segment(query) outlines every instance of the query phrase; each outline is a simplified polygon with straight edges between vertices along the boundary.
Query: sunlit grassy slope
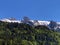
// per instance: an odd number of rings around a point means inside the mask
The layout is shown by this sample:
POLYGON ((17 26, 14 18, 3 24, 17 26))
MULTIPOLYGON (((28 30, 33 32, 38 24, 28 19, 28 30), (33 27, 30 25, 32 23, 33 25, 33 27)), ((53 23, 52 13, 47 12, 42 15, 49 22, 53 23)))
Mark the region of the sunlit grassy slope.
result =
POLYGON ((1 22, 0 20, 0 45, 60 45, 60 33, 58 32, 53 31, 55 30, 50 30, 46 27, 45 26, 41 26, 33 27, 27 24, 20 23, 22 24, 14 23, 9 23, 1 22))

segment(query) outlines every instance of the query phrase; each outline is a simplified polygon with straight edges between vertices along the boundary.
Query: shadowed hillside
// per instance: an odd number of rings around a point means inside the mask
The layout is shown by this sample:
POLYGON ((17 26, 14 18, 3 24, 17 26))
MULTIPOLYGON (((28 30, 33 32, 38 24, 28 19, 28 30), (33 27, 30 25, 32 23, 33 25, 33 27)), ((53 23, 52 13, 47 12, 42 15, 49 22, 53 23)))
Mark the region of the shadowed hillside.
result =
POLYGON ((53 31, 55 30, 50 30, 45 26, 39 26, 33 27, 30 25, 22 23, 18 24, 20 23, 11 23, 1 22, 0 20, 0 45, 60 45, 60 33, 58 32, 53 31))

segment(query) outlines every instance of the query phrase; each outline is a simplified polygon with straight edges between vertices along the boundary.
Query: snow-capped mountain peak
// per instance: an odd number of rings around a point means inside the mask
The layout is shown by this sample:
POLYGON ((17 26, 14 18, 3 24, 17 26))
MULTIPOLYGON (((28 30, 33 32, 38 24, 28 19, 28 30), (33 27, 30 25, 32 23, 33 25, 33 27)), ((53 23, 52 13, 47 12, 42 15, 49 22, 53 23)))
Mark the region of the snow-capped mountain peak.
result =
POLYGON ((12 20, 5 18, 6 19, 1 19, 0 21, 7 22, 12 23, 10 22, 15 23, 21 23, 21 21, 19 20, 12 20))
POLYGON ((47 21, 35 20, 21 20, 11 19, 3 18, 5 19, 0 19, 0 21, 11 23, 11 22, 14 23, 25 23, 36 26, 41 25, 47 26, 48 27, 52 29, 56 29, 54 30, 59 29, 60 31, 60 22, 56 22, 52 21, 51 23, 51 21, 47 21))

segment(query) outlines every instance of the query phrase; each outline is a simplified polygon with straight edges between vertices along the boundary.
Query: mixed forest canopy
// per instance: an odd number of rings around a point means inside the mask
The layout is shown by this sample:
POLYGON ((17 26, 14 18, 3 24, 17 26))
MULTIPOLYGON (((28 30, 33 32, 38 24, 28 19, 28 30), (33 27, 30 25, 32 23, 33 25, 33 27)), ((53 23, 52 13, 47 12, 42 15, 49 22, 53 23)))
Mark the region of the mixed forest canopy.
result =
POLYGON ((0 21, 0 45, 60 45, 60 33, 53 30, 48 30, 50 29, 45 26, 40 26, 42 25, 36 26, 34 27, 28 24, 24 23, 9 23, 0 21))

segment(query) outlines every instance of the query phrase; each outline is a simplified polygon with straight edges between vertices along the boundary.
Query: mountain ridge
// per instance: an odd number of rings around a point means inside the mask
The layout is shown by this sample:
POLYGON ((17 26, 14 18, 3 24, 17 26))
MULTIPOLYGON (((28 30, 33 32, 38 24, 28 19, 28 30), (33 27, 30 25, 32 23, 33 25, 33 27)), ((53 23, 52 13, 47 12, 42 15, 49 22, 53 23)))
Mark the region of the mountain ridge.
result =
POLYGON ((23 23, 30 24, 32 26, 36 26, 43 25, 48 27, 49 29, 54 30, 60 30, 60 22, 51 21, 47 21, 35 20, 30 20, 28 17, 24 17, 23 20, 17 20, 14 18, 6 19, 8 18, 2 19, 0 19, 0 21, 4 22, 13 23, 23 23))

